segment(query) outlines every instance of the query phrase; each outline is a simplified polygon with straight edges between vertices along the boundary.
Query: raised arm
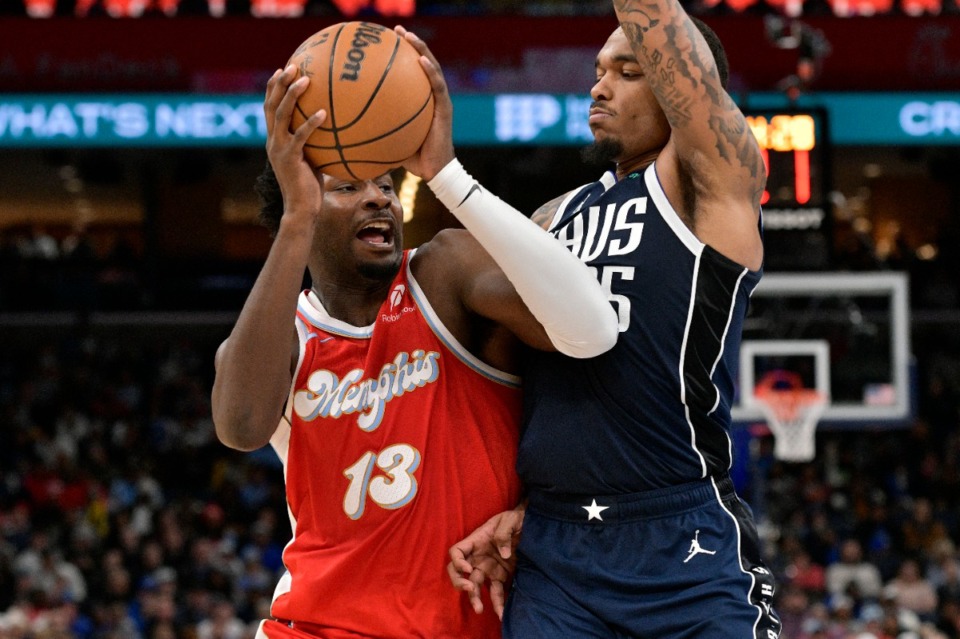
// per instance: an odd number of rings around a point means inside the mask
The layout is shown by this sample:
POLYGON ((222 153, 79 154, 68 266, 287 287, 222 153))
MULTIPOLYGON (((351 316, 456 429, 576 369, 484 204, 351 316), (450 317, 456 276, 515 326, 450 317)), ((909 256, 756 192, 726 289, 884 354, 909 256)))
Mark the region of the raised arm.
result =
POLYGON ((572 357, 586 358, 598 355, 614 347, 619 331, 617 315, 593 273, 569 251, 527 217, 485 189, 464 170, 455 157, 452 138, 452 105, 439 64, 422 40, 398 27, 398 31, 421 53, 421 61, 433 87, 436 107, 430 132, 419 153, 404 164, 407 169, 426 180, 436 196, 458 219, 495 262, 499 270, 485 272, 491 277, 473 278, 479 285, 470 287, 465 302, 470 310, 505 325, 523 338, 535 333, 522 326, 524 313, 506 312, 498 300, 508 301, 517 294, 550 340, 546 345, 572 357))
POLYGON ((671 128, 670 139, 657 161, 658 175, 671 202, 699 238, 733 260, 752 268, 758 268, 762 260, 762 247, 757 227, 760 200, 765 184, 765 169, 758 145, 742 113, 722 85, 718 64, 701 31, 676 0, 614 0, 613 4, 622 29, 641 69, 671 128))
POLYGON ((288 127, 296 99, 306 87, 306 77, 294 82, 295 70, 291 67, 275 73, 268 84, 264 107, 268 132, 267 152, 283 195, 283 214, 267 259, 230 335, 218 350, 212 400, 213 417, 218 437, 227 446, 242 450, 252 450, 267 444, 279 424, 292 381, 292 370, 298 350, 294 323, 297 301, 310 254, 322 198, 322 187, 303 157, 303 146, 308 136, 326 117, 321 110, 291 134, 288 127))

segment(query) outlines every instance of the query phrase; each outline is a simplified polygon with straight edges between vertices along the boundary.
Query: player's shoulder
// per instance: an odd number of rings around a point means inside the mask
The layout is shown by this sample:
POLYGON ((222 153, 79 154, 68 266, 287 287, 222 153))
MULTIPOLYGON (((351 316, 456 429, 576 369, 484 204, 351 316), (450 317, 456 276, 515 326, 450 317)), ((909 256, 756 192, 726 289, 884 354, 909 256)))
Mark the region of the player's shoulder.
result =
POLYGON ((419 246, 411 258, 410 265, 412 272, 417 279, 422 281, 426 278, 435 276, 444 277, 449 277, 453 274, 462 273, 463 268, 470 262, 470 257, 474 252, 483 250, 474 237, 466 230, 459 228, 447 228, 439 231, 428 241, 419 246))
POLYGON ((549 229, 549 228, 561 206, 568 198, 572 194, 584 187, 580 187, 564 193, 550 200, 541 206, 530 216, 532 221, 542 228, 549 229))
POLYGON ((469 232, 461 228, 447 228, 439 231, 428 241, 420 245, 412 258, 413 262, 456 260, 463 250, 471 246, 479 246, 479 244, 469 232))

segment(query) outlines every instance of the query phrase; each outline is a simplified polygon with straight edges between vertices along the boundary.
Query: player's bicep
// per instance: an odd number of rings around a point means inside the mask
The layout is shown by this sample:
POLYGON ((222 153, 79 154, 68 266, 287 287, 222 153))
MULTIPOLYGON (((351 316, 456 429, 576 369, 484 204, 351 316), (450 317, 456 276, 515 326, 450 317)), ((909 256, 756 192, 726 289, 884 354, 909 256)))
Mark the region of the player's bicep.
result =
POLYGON ((531 313, 503 272, 494 264, 492 269, 484 269, 476 273, 464 289, 464 303, 471 312, 491 320, 509 330, 527 345, 542 350, 556 351, 542 324, 531 313))
POLYGON ((676 3, 668 3, 654 20, 642 11, 621 15, 624 31, 651 87, 671 127, 673 144, 680 160, 697 171, 699 177, 711 182, 708 188, 739 191, 752 198, 765 178, 765 169, 757 143, 741 111, 723 87, 717 63, 709 46, 698 28, 676 3))
POLYGON ((228 336, 218 348, 214 358, 215 376, 211 397, 211 407, 218 436, 225 445, 244 450, 252 450, 266 444, 276 428, 285 408, 295 369, 299 359, 299 338, 295 329, 292 335, 292 342, 290 366, 284 377, 275 384, 262 383, 262 366, 228 336), (273 411, 266 407, 277 407, 273 411))
POLYGON ((531 313, 510 281, 486 250, 469 233, 456 236, 458 247, 450 253, 458 256, 457 271, 460 275, 457 290, 462 304, 468 312, 490 320, 506 328, 527 345, 543 350, 556 350, 542 325, 531 313))
POLYGON ((751 211, 758 211, 766 177, 766 170, 758 144, 741 111, 724 90, 720 89, 719 103, 714 103, 712 98, 700 104, 702 108, 692 109, 696 119, 687 126, 673 129, 671 142, 674 146, 680 170, 688 174, 698 195, 710 194, 723 198, 731 197, 749 204, 751 211))

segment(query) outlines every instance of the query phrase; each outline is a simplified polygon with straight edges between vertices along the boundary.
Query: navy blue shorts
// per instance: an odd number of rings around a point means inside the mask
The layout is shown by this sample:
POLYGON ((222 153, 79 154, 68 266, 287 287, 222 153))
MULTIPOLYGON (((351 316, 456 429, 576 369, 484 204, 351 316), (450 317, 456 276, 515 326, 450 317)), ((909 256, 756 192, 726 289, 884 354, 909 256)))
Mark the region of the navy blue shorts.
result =
POLYGON ((775 580, 762 562, 756 529, 747 506, 736 495, 729 479, 710 480, 636 494, 607 497, 564 499, 542 493, 531 493, 517 555, 517 567, 504 616, 504 639, 575 639, 632 637, 646 639, 777 639, 781 625, 772 607, 775 580))

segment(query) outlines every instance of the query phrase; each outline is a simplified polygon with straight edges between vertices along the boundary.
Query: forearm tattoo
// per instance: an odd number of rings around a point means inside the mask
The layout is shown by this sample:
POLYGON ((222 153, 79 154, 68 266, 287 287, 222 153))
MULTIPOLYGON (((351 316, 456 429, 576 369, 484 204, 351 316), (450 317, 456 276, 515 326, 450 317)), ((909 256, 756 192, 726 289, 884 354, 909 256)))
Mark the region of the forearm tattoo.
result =
MULTIPOLYGON (((621 23, 626 31, 628 23, 631 29, 635 29, 641 32, 645 32, 659 23, 659 20, 652 17, 644 10, 634 6, 636 3, 629 0, 614 0, 615 11, 621 16, 621 23), (632 20, 625 20, 626 16, 630 16, 632 20), (633 21, 639 18, 638 22, 633 21)), ((628 37, 635 39, 634 34, 628 33, 628 37)))

